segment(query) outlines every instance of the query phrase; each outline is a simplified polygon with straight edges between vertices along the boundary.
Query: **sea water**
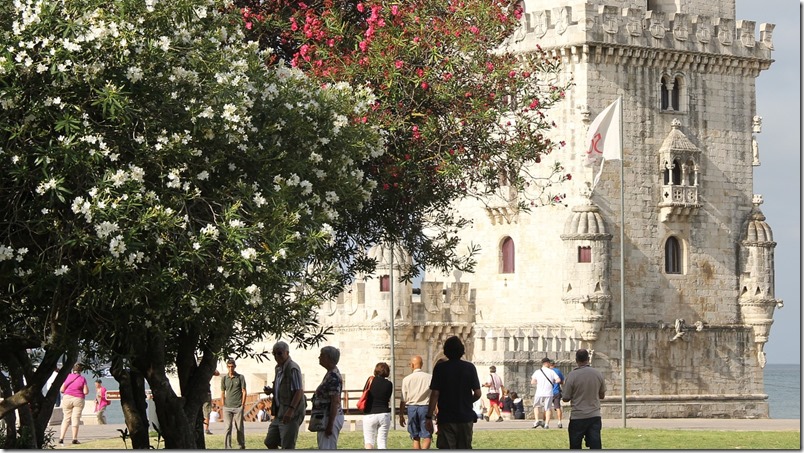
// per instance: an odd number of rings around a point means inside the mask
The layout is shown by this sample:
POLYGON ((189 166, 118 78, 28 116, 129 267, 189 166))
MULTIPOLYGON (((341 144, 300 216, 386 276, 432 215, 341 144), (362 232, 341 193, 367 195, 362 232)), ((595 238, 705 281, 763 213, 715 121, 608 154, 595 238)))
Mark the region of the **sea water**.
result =
POLYGON ((801 389, 800 364, 767 364, 764 370, 764 381, 765 391, 768 395, 770 418, 775 419, 800 419, 801 397, 801 389))
MULTIPOLYGON (((764 381, 765 391, 768 395, 770 418, 775 419, 800 419, 801 397, 801 388, 800 365, 796 364, 767 364, 764 370, 764 381)), ((121 424, 125 422, 119 400, 114 400, 106 410, 107 424, 121 424)), ((89 374, 85 374, 89 388, 88 400, 93 401, 95 397, 94 377, 89 374)), ((112 377, 102 377, 103 385, 109 390, 118 390, 118 384, 112 377)), ((148 404, 154 404, 149 399, 148 404)))

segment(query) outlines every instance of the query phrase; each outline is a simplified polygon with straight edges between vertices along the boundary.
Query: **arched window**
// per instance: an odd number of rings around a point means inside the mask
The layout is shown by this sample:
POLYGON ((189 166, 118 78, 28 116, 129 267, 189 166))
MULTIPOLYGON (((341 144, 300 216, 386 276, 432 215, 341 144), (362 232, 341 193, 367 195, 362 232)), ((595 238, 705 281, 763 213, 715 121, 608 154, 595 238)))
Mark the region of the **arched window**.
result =
POLYGON ((668 76, 662 76, 661 81, 661 103, 660 107, 663 111, 669 109, 670 103, 669 90, 670 80, 668 76))
POLYGON ((681 178, 682 171, 682 167, 680 162, 677 159, 673 161, 672 177, 673 185, 681 185, 682 177, 681 178))
POLYGON ((668 274, 682 274, 682 250, 680 241, 675 237, 672 236, 667 239, 665 246, 665 272, 668 274))
POLYGON ((501 265, 502 273, 507 274, 515 272, 515 252, 514 241, 510 237, 506 237, 501 244, 501 265))
POLYGON ((674 82, 671 94, 671 100, 672 110, 681 111, 681 93, 684 86, 684 80, 681 76, 677 76, 674 81, 674 82))
POLYGON ((660 90, 660 109, 663 111, 673 111, 677 112, 686 111, 687 107, 685 100, 686 90, 686 81, 683 75, 680 74, 673 77, 667 74, 661 75, 660 90))

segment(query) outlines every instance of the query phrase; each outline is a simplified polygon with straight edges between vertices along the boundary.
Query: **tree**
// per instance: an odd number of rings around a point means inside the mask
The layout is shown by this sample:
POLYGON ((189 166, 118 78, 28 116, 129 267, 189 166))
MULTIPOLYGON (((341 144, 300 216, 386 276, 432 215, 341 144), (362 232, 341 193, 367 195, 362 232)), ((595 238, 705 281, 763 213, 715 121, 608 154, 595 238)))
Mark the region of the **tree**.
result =
MULTIPOLYGON (((374 100, 370 90, 339 84, 320 85, 297 70, 263 65, 267 54, 245 40, 238 20, 221 3, 193 0, 162 2, 79 0, 68 2, 8 2, 0 6, 0 33, 7 46, 0 50, 0 195, 4 216, 0 225, 0 281, 4 314, 37 313, 39 347, 69 347, 111 357, 113 374, 121 383, 124 411, 136 448, 148 447, 141 381, 149 381, 168 448, 195 448, 204 439, 193 429, 217 358, 223 354, 249 351, 248 344, 268 334, 293 334, 301 342, 320 337, 320 328, 310 320, 317 301, 339 289, 343 271, 329 259, 336 254, 332 231, 363 208, 373 184, 360 168, 367 159, 385 151, 376 129, 359 121, 374 100), (167 372, 175 367, 180 379, 182 398, 168 383, 167 372)), ((23 397, 0 407, 0 418, 29 401, 23 397)), ((31 383, 15 392, 21 396, 37 392, 31 383)))
POLYGON ((561 201, 564 196, 553 193, 549 187, 570 177, 559 164, 541 168, 542 157, 565 145, 546 138, 554 124, 544 113, 562 99, 571 82, 560 79, 560 60, 540 50, 515 55, 508 47, 520 23, 522 9, 517 0, 413 0, 404 2, 372 0, 277 0, 271 1, 237 0, 247 33, 271 51, 269 63, 279 65, 288 63, 325 83, 343 82, 373 88, 378 100, 363 120, 381 128, 386 137, 386 152, 365 163, 364 171, 378 183, 362 214, 347 221, 338 238, 349 255, 361 255, 364 238, 401 243, 412 254, 415 262, 442 268, 472 269, 472 253, 461 255, 456 249, 456 231, 469 223, 451 208, 454 201, 465 197, 510 202, 519 210, 561 201), (501 186, 513 188, 518 197, 498 191, 501 186))

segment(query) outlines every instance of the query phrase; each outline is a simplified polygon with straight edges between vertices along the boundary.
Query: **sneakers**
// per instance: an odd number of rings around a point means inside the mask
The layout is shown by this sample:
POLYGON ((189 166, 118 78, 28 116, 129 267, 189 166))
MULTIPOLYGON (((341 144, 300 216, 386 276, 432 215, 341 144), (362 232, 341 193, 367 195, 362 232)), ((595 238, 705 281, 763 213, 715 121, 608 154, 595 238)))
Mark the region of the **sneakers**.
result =
POLYGON ((64 440, 63 439, 59 439, 58 443, 59 445, 63 445, 64 444, 64 440))
POLYGON ((205 433, 206 435, 210 435, 214 434, 209 430, 206 430, 205 433))
POLYGON ((563 426, 561 422, 558 423, 558 428, 563 428, 563 426))
POLYGON ((544 425, 545 430, 546 429, 549 429, 549 425, 544 425))
POLYGON ((72 444, 80 444, 80 443, 77 439, 73 439, 72 442, 72 444))
POLYGON ((495 421, 498 422, 503 422, 503 418, 501 417, 500 417, 495 421))
POLYGON ((489 422, 489 418, 488 416, 484 416, 484 420, 487 422, 489 422))
POLYGON ((534 424, 532 428, 546 427, 545 426, 544 421, 540 420, 535 424, 534 424))

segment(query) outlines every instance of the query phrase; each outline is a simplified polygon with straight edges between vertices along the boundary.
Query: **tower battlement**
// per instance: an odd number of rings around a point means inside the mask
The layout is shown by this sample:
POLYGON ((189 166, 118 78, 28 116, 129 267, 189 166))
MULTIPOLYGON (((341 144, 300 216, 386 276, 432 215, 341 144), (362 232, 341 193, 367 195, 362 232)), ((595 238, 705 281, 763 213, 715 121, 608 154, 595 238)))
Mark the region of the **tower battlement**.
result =
POLYGON ((627 7, 586 3, 544 9, 544 2, 537 0, 525 0, 520 30, 514 35, 511 43, 514 49, 524 51, 533 49, 539 46, 544 49, 571 47, 578 45, 605 45, 735 57, 770 61, 773 48, 772 35, 775 24, 760 23, 758 39, 756 21, 736 20, 730 17, 647 10, 632 6, 627 7))

